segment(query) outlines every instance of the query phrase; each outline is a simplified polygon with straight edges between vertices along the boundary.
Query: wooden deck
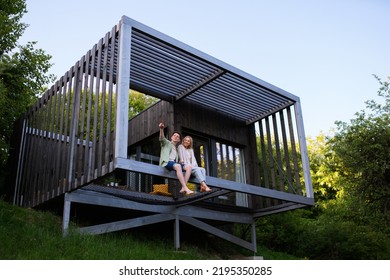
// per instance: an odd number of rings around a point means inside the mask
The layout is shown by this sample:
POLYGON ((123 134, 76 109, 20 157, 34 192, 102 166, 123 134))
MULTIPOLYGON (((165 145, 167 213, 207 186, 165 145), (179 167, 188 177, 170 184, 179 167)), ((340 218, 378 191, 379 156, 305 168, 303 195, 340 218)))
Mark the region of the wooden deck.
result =
MULTIPOLYGON (((203 193, 196 193, 192 195, 183 195, 179 197, 166 196, 140 192, 131 191, 127 189, 90 184, 65 194, 63 225, 64 235, 69 229, 71 203, 79 203, 147 212, 149 215, 80 228, 80 232, 92 234, 99 234, 128 229, 169 221, 173 221, 175 225, 174 236, 174 245, 176 249, 180 249, 180 222, 184 222, 256 253, 255 219, 262 216, 303 207, 309 205, 314 205, 314 199, 304 197, 251 185, 239 183, 212 177, 207 177, 208 185, 213 188, 213 192, 203 193), (223 205, 212 202, 213 198, 225 195, 232 192, 242 192, 250 195, 276 199, 282 202, 278 204, 274 204, 268 208, 244 207, 228 205, 223 205), (251 241, 241 239, 214 226, 206 221, 216 221, 230 223, 249 224, 252 229, 251 241)), ((177 179, 174 172, 170 172, 162 167, 127 159, 118 159, 116 163, 118 167, 128 170, 173 179, 177 179)))
POLYGON ((172 197, 143 193, 96 185, 89 185, 69 193, 65 193, 65 198, 63 220, 63 228, 65 236, 69 229, 71 203, 78 203, 96 205, 104 207, 114 207, 124 209, 141 211, 149 213, 149 215, 85 227, 78 228, 80 232, 91 234, 100 234, 139 227, 147 225, 169 221, 173 221, 175 225, 173 234, 174 236, 174 245, 176 249, 180 249, 180 222, 184 222, 249 250, 256 252, 255 224, 252 215, 247 209, 239 207, 234 208, 228 207, 213 209, 213 203, 204 202, 215 197, 225 194, 230 191, 222 190, 215 190, 209 193, 197 193, 175 199, 172 197), (252 237, 250 242, 239 238, 216 227, 206 221, 221 221, 229 223, 237 223, 250 224, 253 229, 252 237))

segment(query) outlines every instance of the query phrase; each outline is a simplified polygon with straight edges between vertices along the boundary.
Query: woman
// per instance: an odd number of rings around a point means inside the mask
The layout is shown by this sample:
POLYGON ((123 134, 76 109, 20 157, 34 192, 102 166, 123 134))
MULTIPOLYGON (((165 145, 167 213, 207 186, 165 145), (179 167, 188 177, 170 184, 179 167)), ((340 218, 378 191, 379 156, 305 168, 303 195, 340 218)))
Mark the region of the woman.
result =
POLYGON ((189 165, 192 167, 191 174, 195 176, 196 178, 200 183, 200 191, 203 192, 208 192, 212 190, 207 186, 206 181, 206 172, 204 168, 199 166, 198 165, 194 154, 192 137, 188 136, 187 136, 185 137, 184 137, 182 142, 183 143, 178 146, 178 150, 180 163, 187 165, 189 165))

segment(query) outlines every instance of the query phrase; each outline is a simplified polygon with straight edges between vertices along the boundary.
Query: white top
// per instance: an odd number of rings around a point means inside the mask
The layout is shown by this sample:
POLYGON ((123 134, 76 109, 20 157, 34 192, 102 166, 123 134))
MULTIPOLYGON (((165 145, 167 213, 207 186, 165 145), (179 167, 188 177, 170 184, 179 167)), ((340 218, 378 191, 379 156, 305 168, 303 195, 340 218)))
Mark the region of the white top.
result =
POLYGON ((179 161, 185 164, 190 164, 194 167, 198 167, 198 166, 194 153, 193 149, 186 149, 181 143, 178 147, 179 157, 179 161))

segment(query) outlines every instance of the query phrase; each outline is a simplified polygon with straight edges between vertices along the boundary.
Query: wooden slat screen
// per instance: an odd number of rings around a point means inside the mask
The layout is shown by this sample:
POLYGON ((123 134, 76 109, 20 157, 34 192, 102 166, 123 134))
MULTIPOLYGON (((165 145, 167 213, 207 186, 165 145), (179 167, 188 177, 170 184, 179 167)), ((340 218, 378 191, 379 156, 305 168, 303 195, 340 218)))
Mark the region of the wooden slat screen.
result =
MULTIPOLYGON (((267 188, 295 194, 302 195, 302 189, 304 182, 302 172, 302 164, 300 158, 300 148, 297 139, 297 134, 296 123, 294 113, 294 107, 293 105, 270 115, 256 123, 256 129, 259 137, 258 148, 260 152, 259 158, 260 166, 260 185, 267 188)), ((268 206, 280 203, 280 201, 271 201, 268 199, 263 202, 268 206)))
POLYGON ((116 76, 119 30, 117 25, 103 38, 45 93, 29 111, 24 116, 24 128, 21 146, 21 157, 18 176, 19 180, 16 187, 16 203, 21 206, 32 207, 37 205, 113 171, 116 101, 116 76))

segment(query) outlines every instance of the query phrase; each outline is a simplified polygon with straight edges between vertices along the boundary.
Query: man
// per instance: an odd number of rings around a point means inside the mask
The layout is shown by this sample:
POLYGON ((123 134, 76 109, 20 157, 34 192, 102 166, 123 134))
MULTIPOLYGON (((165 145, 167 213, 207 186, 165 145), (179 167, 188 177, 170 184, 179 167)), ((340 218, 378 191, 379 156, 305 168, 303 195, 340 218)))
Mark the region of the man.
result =
POLYGON ((191 175, 192 166, 188 165, 184 165, 179 162, 178 157, 177 146, 181 140, 181 136, 179 132, 173 132, 171 136, 171 142, 166 138, 164 134, 164 127, 165 127, 164 123, 160 123, 159 126, 160 132, 159 139, 161 147, 160 158, 160 165, 166 168, 170 171, 175 170, 178 179, 182 187, 181 188, 180 192, 188 195, 194 193, 187 187, 187 183, 191 175), (183 171, 185 171, 185 175, 183 175, 183 171))

